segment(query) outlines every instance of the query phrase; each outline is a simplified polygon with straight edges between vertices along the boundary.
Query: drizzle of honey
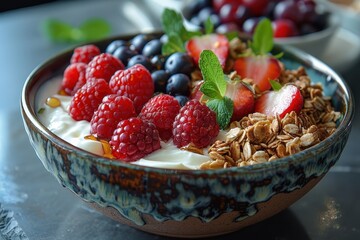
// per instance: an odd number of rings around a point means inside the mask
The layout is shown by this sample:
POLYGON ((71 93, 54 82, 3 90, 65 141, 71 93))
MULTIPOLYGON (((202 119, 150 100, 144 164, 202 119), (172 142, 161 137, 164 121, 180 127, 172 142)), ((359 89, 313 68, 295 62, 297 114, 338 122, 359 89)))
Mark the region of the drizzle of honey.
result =
POLYGON ((102 144, 102 148, 104 153, 103 156, 107 158, 114 159, 116 158, 112 155, 112 152, 111 147, 108 141, 100 139, 100 140, 93 135, 88 135, 84 137, 84 139, 96 141, 100 142, 102 144))
POLYGON ((46 103, 47 105, 53 108, 59 107, 61 104, 61 102, 58 98, 54 97, 49 97, 48 99, 47 97, 46 103))

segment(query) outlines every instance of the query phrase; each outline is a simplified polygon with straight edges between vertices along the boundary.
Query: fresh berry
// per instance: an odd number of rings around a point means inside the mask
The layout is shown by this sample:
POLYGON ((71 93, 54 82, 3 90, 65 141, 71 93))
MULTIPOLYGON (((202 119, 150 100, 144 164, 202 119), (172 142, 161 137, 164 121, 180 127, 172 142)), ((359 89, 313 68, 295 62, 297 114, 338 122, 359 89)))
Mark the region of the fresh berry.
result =
POLYGON ((115 73, 112 77, 109 83, 110 88, 113 93, 130 98, 134 103, 135 108, 137 113, 139 113, 146 102, 153 96, 154 90, 154 85, 150 73, 143 65, 137 64, 125 70, 120 70, 115 73))
POLYGON ((215 11, 215 12, 219 13, 221 8, 226 4, 230 4, 235 3, 239 0, 213 0, 212 3, 213 7, 215 11))
POLYGON ((172 129, 174 120, 180 109, 180 106, 177 100, 172 96, 165 94, 161 94, 155 96, 148 101, 143 107, 139 116, 143 119, 151 122, 155 125, 159 132, 161 139, 165 141, 169 140, 172 136, 172 129))
POLYGON ((178 73, 182 73, 188 75, 189 77, 191 73, 194 69, 194 63, 191 57, 186 53, 177 52, 175 53, 174 53, 168 57, 165 63, 165 70, 171 75, 178 73))
POLYGON ((266 1, 262 0, 241 0, 242 4, 250 10, 251 15, 256 16, 260 16, 264 14, 266 12, 269 1, 267 0, 266 1))
POLYGON ((189 77, 187 75, 180 73, 179 73, 171 76, 168 80, 166 87, 166 93, 174 96, 177 95, 189 95, 190 91, 190 86, 191 82, 189 77))
POLYGON ((115 40, 111 42, 107 47, 105 51, 106 53, 113 54, 119 47, 126 46, 124 47, 128 46, 128 45, 127 41, 123 40, 115 40))
POLYGON ((271 91, 267 92, 258 98, 255 103, 255 112, 263 113, 269 116, 275 116, 279 115, 280 118, 283 118, 288 112, 295 111, 298 115, 303 106, 303 98, 300 91, 296 86, 292 85, 284 85, 280 90, 276 91, 271 91))
POLYGON ((137 55, 137 52, 133 50, 126 46, 120 46, 113 52, 113 56, 120 60, 124 65, 127 65, 130 58, 131 58, 136 55, 137 55))
POLYGON ((188 53, 194 60, 197 64, 198 64, 201 52, 206 49, 211 50, 215 53, 219 60, 223 68, 224 68, 229 51, 229 43, 225 35, 218 34, 212 33, 214 34, 210 34, 191 38, 186 44, 186 49, 188 53))
POLYGON ((161 54, 162 48, 162 44, 160 40, 158 39, 154 39, 145 44, 145 45, 143 49, 142 54, 147 57, 153 57, 153 56, 161 54))
POLYGON ((136 116, 135 108, 132 101, 128 98, 123 96, 119 96, 115 94, 111 94, 104 97, 101 103, 98 108, 93 115, 90 124, 91 128, 89 132, 99 138, 109 140, 111 137, 118 123, 123 120, 136 116))
POLYGON ((298 35, 298 31, 296 26, 292 21, 285 19, 277 19, 272 22, 272 25, 274 33, 274 37, 277 38, 283 38, 296 36, 298 35))
POLYGON ((118 70, 121 70, 125 68, 122 62, 110 54, 106 53, 102 53, 102 54, 95 56, 89 63, 86 72, 86 77, 87 79, 94 78, 98 78, 103 79, 108 82, 113 74, 118 70))
POLYGON ((263 18, 264 17, 251 17, 253 18, 249 18, 245 21, 244 22, 242 26, 243 31, 248 34, 251 35, 253 34, 257 25, 263 18))
POLYGON ((189 100, 190 99, 186 96, 182 95, 176 95, 175 98, 179 103, 182 108, 189 100))
POLYGON ((196 147, 201 148, 207 147, 219 133, 219 126, 216 120, 216 114, 205 105, 196 100, 189 100, 180 110, 179 114, 175 118, 173 126, 173 141, 175 145, 179 148, 187 145, 191 143, 195 145, 196 147))
POLYGON ((101 104, 103 97, 111 93, 110 89, 107 82, 103 79, 91 79, 87 80, 86 84, 79 89, 75 94, 71 101, 69 109, 70 116, 77 121, 83 120, 90 121, 94 113, 97 109, 100 104, 101 104))
POLYGON ((74 95, 78 89, 79 89, 86 83, 86 79, 85 75, 87 66, 87 64, 80 62, 79 63, 75 63, 71 64, 65 69, 61 87, 62 91, 63 90, 69 95, 74 95))
POLYGON ((250 56, 248 57, 242 57, 237 59, 234 64, 234 68, 241 77, 242 78, 249 78, 253 79, 253 83, 256 84, 257 88, 261 91, 269 90, 271 88, 270 81, 277 79, 280 75, 281 71, 281 67, 279 61, 275 58, 267 56, 250 56))
POLYGON ((303 16, 301 13, 299 6, 296 1, 289 0, 285 0, 285 1, 280 2, 275 6, 274 13, 274 19, 287 19, 292 21, 296 24, 301 24, 301 23, 303 20, 303 16))
POLYGON ((118 159, 123 161, 130 162, 138 160, 143 157, 151 153, 156 150, 161 148, 160 144, 160 140, 158 131, 153 123, 145 121, 137 117, 127 119, 119 122, 117 126, 109 143, 112 149, 112 155, 118 159))
POLYGON ((153 64, 150 61, 146 56, 139 54, 130 58, 127 65, 127 68, 129 68, 137 64, 140 64, 144 66, 148 71, 152 72, 154 68, 153 64))
POLYGON ((154 71, 151 75, 154 85, 154 91, 161 93, 159 92, 165 93, 166 89, 166 86, 169 78, 169 74, 166 71, 162 70, 156 70, 158 71, 154 71))
POLYGON ((231 119, 231 121, 239 121, 245 116, 254 111, 254 107, 255 101, 254 95, 252 91, 240 81, 230 81, 227 85, 225 96, 229 97, 233 102, 233 113, 231 119))
POLYGON ((195 86, 194 86, 190 95, 190 99, 195 99, 199 101, 201 101, 202 96, 204 95, 200 90, 201 87, 204 82, 204 80, 199 81, 195 86))
POLYGON ((135 50, 140 53, 141 53, 144 47, 149 41, 153 39, 154 38, 150 35, 144 34, 139 34, 130 40, 131 46, 130 44, 130 48, 133 50, 135 50))
POLYGON ((250 17, 250 12, 248 8, 238 3, 232 3, 230 4, 225 4, 220 10, 220 11, 219 15, 222 22, 223 23, 235 23, 240 26, 241 26, 246 19, 250 17))
POLYGON ((238 32, 240 28, 239 27, 237 24, 233 23, 226 23, 219 25, 216 29, 216 33, 221 34, 225 34, 231 32, 238 32))
POLYGON ((91 45, 86 45, 75 48, 73 54, 71 58, 70 63, 76 63, 81 62, 87 64, 96 56, 100 54, 101 53, 99 48, 97 46, 90 44, 91 45))
POLYGON ((154 68, 154 70, 160 70, 165 68, 165 63, 167 59, 167 57, 162 55, 155 55, 157 56, 153 56, 150 60, 150 61, 152 64, 154 68))

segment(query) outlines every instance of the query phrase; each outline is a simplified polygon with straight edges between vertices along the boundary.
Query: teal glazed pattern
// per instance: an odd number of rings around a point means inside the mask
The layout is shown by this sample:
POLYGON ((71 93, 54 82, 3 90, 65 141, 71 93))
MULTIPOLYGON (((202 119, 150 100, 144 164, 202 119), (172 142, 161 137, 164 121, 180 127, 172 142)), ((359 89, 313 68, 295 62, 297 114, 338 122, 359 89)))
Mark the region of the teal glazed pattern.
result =
MULTIPOLYGON (((213 221, 226 213, 236 212, 230 222, 236 223, 243 221, 260 213, 259 204, 271 201, 274 196, 281 193, 286 194, 302 188, 307 185, 310 181, 324 176, 339 158, 348 138, 351 128, 351 123, 354 113, 354 100, 347 86, 339 76, 322 63, 306 54, 290 49, 278 48, 274 51, 284 51, 283 60, 288 68, 295 68, 300 65, 305 66, 313 81, 322 83, 327 94, 331 96, 338 111, 344 114, 336 132, 326 140, 304 151, 276 161, 238 168, 211 170, 174 170, 145 167, 129 164, 103 158, 84 151, 65 142, 47 130, 37 119, 35 104, 36 93, 39 86, 64 68, 69 60, 71 54, 71 50, 61 54, 38 67, 29 77, 23 89, 21 107, 25 127, 31 143, 44 166, 58 180, 60 184, 69 189, 85 201, 95 203, 103 207, 112 207, 124 218, 140 228, 145 225, 150 224, 145 216, 149 216, 158 222, 165 222, 171 220, 180 222, 192 217, 198 219, 205 224, 213 221)), ((103 47, 113 39, 95 43, 103 47)), ((290 201, 284 204, 286 208, 294 202, 290 201)), ((265 218, 272 215, 268 214, 265 218)))

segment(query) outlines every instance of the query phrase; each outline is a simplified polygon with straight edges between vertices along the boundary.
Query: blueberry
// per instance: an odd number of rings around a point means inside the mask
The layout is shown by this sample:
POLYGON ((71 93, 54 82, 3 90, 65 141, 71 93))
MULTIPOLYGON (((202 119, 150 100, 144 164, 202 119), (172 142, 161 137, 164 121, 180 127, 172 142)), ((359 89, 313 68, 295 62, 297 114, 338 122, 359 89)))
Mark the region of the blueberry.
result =
POLYGON ((151 74, 153 81, 155 89, 155 92, 160 92, 165 93, 166 91, 166 86, 169 78, 169 74, 166 71, 162 70, 159 70, 155 71, 151 74))
POLYGON ((165 56, 161 55, 157 55, 153 57, 150 60, 152 64, 153 64, 156 69, 161 70, 159 69, 164 69, 166 60, 167 58, 165 56))
POLYGON ((170 77, 166 86, 166 93, 174 96, 179 95, 183 95, 188 96, 190 91, 190 80, 188 76, 184 74, 180 73, 176 74, 175 74, 170 77))
POLYGON ((161 54, 162 46, 162 44, 160 40, 158 39, 154 39, 150 41, 143 47, 142 54, 148 57, 150 57, 161 54))
POLYGON ((133 50, 132 50, 128 47, 124 46, 120 46, 114 51, 113 56, 117 58, 122 61, 123 64, 126 65, 128 64, 128 60, 134 56, 137 55, 137 52, 133 50))
POLYGON ((165 68, 169 73, 171 75, 178 73, 182 73, 188 75, 189 77, 194 68, 194 64, 192 58, 186 53, 176 52, 169 56, 165 63, 165 68))
POLYGON ((189 1, 189 3, 186 9, 189 13, 191 16, 197 14, 202 9, 208 7, 210 7, 212 3, 211 4, 211 0, 197 0, 195 1, 189 1))
POLYGON ((132 57, 131 57, 128 62, 127 67, 128 68, 135 65, 136 64, 142 64, 145 68, 151 72, 152 70, 153 72, 154 67, 148 58, 143 55, 136 55, 132 57))
POLYGON ((181 107, 185 105, 189 100, 189 98, 185 96, 181 95, 176 95, 175 98, 179 103, 181 107))
POLYGON ((141 53, 146 43, 147 43, 154 38, 150 35, 143 34, 139 34, 130 40, 131 44, 131 46, 130 46, 132 50, 136 50, 137 52, 141 53))
POLYGON ((105 51, 107 52, 105 53, 113 54, 117 48, 118 48, 122 46, 128 46, 128 42, 123 40, 114 40, 114 41, 110 43, 107 47, 105 51))

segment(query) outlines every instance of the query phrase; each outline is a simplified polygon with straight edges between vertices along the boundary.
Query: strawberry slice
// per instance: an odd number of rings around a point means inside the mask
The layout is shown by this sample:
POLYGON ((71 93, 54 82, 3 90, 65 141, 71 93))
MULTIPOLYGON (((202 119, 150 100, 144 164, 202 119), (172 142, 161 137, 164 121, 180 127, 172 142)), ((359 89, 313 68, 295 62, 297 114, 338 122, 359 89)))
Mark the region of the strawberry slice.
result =
POLYGON ((242 78, 251 78, 257 86, 260 91, 270 90, 271 86, 269 81, 276 79, 280 76, 281 71, 281 67, 279 62, 276 58, 268 56, 251 56, 247 57, 242 57, 236 60, 234 64, 234 68, 241 77, 242 78))
POLYGON ((231 99, 232 99, 234 107, 233 109, 233 113, 231 119, 231 121, 239 121, 245 116, 254 111, 254 107, 255 101, 253 92, 240 81, 230 81, 232 82, 228 82, 225 95, 231 99))
POLYGON ((292 85, 284 85, 280 90, 276 91, 270 91, 264 94, 255 101, 255 112, 263 113, 269 116, 274 116, 279 115, 280 118, 282 118, 288 113, 292 111, 299 113, 303 106, 303 97, 300 91, 296 86, 292 85))
POLYGON ((192 57, 197 64, 198 64, 200 56, 200 53, 204 50, 212 50, 215 54, 219 60, 222 67, 223 69, 224 67, 228 56, 229 50, 229 44, 228 40, 225 35, 217 34, 213 33, 213 34, 204 35, 191 38, 186 44, 185 46, 188 54, 192 57))

